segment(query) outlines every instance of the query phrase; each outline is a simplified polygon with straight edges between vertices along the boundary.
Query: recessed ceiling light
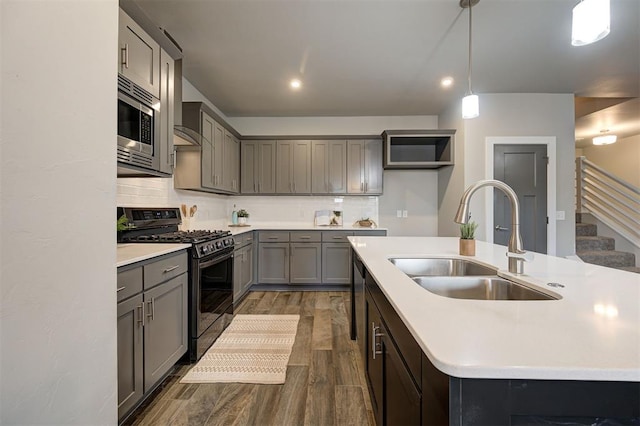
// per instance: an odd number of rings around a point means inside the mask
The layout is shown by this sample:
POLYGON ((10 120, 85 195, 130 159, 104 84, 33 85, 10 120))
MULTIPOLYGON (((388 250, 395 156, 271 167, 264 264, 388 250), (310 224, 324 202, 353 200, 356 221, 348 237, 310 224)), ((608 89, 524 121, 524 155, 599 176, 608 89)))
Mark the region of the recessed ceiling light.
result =
POLYGON ((295 90, 300 89, 302 85, 302 82, 298 79, 292 79, 290 82, 290 87, 295 90))
POLYGON ((454 79, 451 77, 443 77, 441 81, 441 86, 445 88, 447 88, 453 85, 454 79))

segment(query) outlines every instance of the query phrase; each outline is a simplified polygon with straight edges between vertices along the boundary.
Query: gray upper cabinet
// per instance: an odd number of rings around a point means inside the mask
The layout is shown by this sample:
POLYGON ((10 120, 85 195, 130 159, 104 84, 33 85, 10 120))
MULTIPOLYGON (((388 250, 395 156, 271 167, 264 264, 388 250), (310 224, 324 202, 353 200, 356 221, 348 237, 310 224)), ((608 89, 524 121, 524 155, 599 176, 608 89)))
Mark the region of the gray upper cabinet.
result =
POLYGON ((174 188, 179 189, 187 189, 218 193, 233 194, 238 193, 239 141, 232 132, 227 129, 214 118, 214 112, 202 102, 184 102, 182 106, 183 120, 183 126, 194 130, 202 135, 201 146, 189 146, 181 145, 177 147, 176 158, 176 165, 174 173, 174 188))
POLYGON ((157 98, 160 98, 160 66, 161 62, 160 55, 160 45, 150 36, 122 10, 120 8, 119 15, 119 50, 118 54, 119 61, 118 72, 123 75, 142 88, 146 90, 157 98))
POLYGON ((271 194, 276 193, 276 140, 241 141, 241 194, 271 194))
POLYGON ((347 168, 348 172, 347 177, 347 189, 349 194, 382 194, 383 167, 382 166, 382 140, 349 140, 347 143, 347 168))
MULTIPOLYGON (((201 170, 202 186, 204 187, 213 189, 215 186, 215 180, 214 163, 213 159, 215 154, 214 136, 215 132, 215 122, 205 111, 200 111, 200 127, 203 138, 201 162, 201 170)), ((185 114, 183 110, 183 121, 185 114)))
POLYGON ((309 194, 311 191, 311 141, 302 141, 290 140, 282 141, 278 140, 276 147, 277 156, 276 187, 276 192, 280 194, 309 194))
POLYGON ((164 173, 172 174, 174 165, 173 132, 174 124, 174 74, 174 60, 163 50, 160 51, 160 96, 161 106, 160 110, 161 118, 159 146, 159 170, 164 173))
POLYGON ((234 135, 227 131, 224 132, 224 147, 223 151, 224 155, 222 179, 222 187, 227 191, 233 193, 238 193, 239 189, 239 175, 240 149, 239 140, 234 135))
POLYGON ((312 187, 311 192, 315 194, 347 194, 347 142, 343 140, 315 140, 311 142, 312 148, 312 171, 311 175, 312 183, 312 187))

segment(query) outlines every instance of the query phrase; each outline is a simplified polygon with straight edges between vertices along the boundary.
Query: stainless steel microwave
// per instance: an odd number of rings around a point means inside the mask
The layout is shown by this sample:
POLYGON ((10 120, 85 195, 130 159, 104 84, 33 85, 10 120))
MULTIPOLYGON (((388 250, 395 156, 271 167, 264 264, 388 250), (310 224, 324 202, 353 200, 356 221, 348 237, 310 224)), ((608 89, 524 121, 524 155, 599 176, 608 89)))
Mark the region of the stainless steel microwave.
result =
POLYGON ((125 77, 118 75, 118 92, 117 155, 118 162, 139 168, 154 170, 159 169, 159 150, 158 143, 160 131, 160 101, 148 92, 133 83, 125 77))

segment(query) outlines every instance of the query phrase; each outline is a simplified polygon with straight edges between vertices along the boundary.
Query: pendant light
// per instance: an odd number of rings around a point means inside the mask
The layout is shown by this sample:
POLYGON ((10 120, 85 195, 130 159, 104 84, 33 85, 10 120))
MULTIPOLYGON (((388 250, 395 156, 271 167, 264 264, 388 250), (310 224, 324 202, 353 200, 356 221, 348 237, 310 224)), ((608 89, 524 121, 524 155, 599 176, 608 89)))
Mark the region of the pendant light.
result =
POLYGON ((571 44, 575 46, 581 46, 590 44, 602 39, 608 35, 610 31, 610 0, 582 0, 573 8, 572 31, 572 39, 571 44))
POLYGON ((480 0, 460 0, 460 7, 469 9, 469 27, 468 60, 468 92, 462 100, 462 119, 471 119, 479 116, 479 99, 477 95, 473 94, 472 89, 472 69, 471 65, 472 61, 472 6, 478 3, 480 0))

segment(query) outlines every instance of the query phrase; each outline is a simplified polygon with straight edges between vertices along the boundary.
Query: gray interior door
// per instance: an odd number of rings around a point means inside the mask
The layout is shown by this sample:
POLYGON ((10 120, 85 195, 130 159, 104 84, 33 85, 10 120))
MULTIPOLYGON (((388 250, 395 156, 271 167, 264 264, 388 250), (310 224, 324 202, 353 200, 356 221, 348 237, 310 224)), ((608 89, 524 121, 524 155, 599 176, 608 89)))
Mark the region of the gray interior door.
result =
MULTIPOLYGON (((494 152, 494 178, 504 182, 513 188, 517 195, 520 203, 520 225, 524 248, 528 250, 543 253, 547 253, 547 145, 495 145, 494 152)), ((508 200, 502 192, 495 190, 494 195, 494 240, 495 244, 508 245, 511 228, 511 212, 508 200)))

